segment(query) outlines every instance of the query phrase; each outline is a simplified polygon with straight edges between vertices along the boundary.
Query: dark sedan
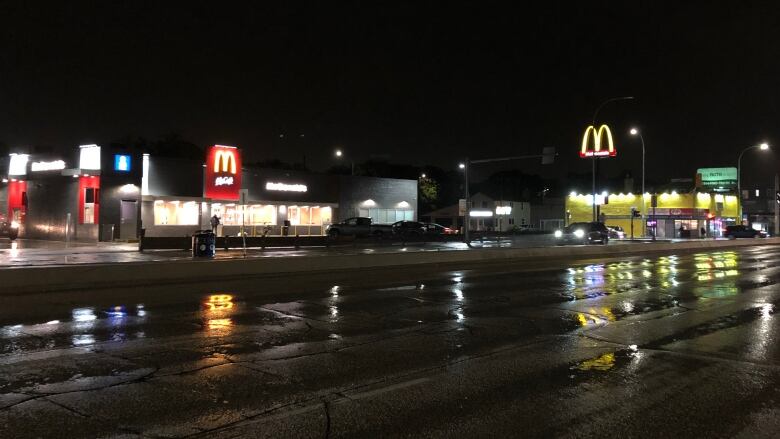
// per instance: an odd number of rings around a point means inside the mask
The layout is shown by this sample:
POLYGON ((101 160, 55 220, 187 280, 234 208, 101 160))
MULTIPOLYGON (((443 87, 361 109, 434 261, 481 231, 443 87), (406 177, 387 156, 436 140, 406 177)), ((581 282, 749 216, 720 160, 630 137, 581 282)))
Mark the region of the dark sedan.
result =
POLYGON ((723 232, 723 236, 729 239, 744 238, 763 238, 767 237, 766 232, 760 230, 756 230, 752 228, 742 225, 732 225, 726 227, 723 232))
POLYGON ((560 243, 588 244, 598 242, 602 244, 607 244, 609 240, 609 230, 603 223, 597 222, 592 222, 588 223, 574 223, 561 230, 555 231, 555 236, 560 243))
POLYGON ((420 236, 425 235, 426 231, 424 224, 419 222, 413 221, 399 221, 392 224, 393 235, 404 236, 420 236))
POLYGON ((433 223, 424 223, 425 230, 425 234, 435 236, 456 234, 457 231, 439 224, 433 223))

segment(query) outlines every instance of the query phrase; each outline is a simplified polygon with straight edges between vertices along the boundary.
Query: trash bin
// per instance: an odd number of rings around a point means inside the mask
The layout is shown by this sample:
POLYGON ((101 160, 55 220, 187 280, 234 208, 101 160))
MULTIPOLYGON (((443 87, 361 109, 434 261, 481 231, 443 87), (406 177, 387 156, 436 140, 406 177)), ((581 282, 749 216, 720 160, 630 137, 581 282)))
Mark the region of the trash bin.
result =
POLYGON ((291 225, 291 222, 288 220, 284 220, 283 226, 282 229, 282 235, 284 236, 288 236, 289 234, 289 229, 291 225))
POLYGON ((215 257, 215 252, 216 236, 211 230, 201 230, 192 235, 192 255, 195 257, 215 257))

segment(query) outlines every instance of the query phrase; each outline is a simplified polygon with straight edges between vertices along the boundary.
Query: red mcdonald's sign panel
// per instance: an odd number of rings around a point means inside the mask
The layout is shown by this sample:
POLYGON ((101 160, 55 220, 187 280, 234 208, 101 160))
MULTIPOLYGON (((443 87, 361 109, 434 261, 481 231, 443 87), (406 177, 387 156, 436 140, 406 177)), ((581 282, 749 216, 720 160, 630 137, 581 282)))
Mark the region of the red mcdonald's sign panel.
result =
POLYGON ((241 186, 241 159, 240 152, 237 147, 219 145, 215 145, 209 148, 206 161, 205 184, 205 197, 218 200, 238 200, 241 186))

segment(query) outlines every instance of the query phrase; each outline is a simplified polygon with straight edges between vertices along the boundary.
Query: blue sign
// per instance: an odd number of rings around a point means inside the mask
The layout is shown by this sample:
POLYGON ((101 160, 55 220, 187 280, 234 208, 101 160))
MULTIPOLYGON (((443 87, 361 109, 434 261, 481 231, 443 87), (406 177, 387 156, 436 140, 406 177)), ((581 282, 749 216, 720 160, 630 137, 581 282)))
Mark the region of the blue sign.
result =
POLYGON ((114 154, 114 170, 116 171, 129 172, 131 168, 131 159, 130 155, 126 155, 114 154))

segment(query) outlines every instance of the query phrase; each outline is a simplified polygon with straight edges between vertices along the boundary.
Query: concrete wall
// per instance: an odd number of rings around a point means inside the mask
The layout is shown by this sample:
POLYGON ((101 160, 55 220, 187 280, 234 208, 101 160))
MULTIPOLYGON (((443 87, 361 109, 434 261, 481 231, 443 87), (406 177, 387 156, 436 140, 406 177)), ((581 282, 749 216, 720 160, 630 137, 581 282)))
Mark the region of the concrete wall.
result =
POLYGON ((249 190, 249 201, 262 201, 281 202, 286 204, 309 203, 313 205, 317 203, 338 203, 339 183, 338 176, 334 175, 261 168, 245 168, 242 173, 242 186, 249 190), (307 186, 307 192, 277 191, 270 191, 265 189, 268 182, 291 184, 302 184, 307 186))
MULTIPOLYGON (((71 221, 69 226, 73 237, 74 231, 78 221, 78 193, 79 183, 78 179, 56 175, 51 175, 28 181, 27 189, 28 197, 28 204, 24 227, 21 235, 25 238, 40 239, 65 240, 66 222, 67 214, 71 213, 71 221)), ((79 235, 80 240, 97 240, 96 228, 85 227, 79 235), (95 232, 94 239, 92 239, 92 232, 95 232)))
POLYGON ((112 150, 108 148, 102 148, 101 155, 100 209, 99 213, 100 233, 100 240, 107 241, 119 238, 122 229, 121 218, 121 200, 133 201, 137 202, 136 227, 130 234, 132 238, 137 237, 141 227, 141 194, 142 160, 140 154, 134 154, 124 151, 112 150), (131 167, 129 172, 119 171, 114 171, 114 154, 123 154, 131 156, 131 167), (110 236, 111 226, 113 224, 113 236, 110 236))
MULTIPOLYGON (((0 183, 0 216, 4 217, 7 216, 8 211, 7 188, 7 183, 0 183)), ((0 175, 5 175, 4 173, 0 175)))
POLYGON ((149 159, 149 195, 162 196, 203 197, 203 182, 204 174, 202 161, 157 157, 151 156, 149 159))
POLYGON ((350 217, 358 216, 361 208, 366 209, 370 208, 383 209, 407 209, 414 210, 414 220, 418 217, 417 180, 379 178, 375 177, 340 176, 339 181, 340 192, 339 201, 339 208, 334 214, 334 222, 343 220, 350 217), (365 205, 367 200, 372 200, 375 204, 371 206, 365 205), (399 204, 404 202, 408 203, 408 207, 400 207, 399 204))

